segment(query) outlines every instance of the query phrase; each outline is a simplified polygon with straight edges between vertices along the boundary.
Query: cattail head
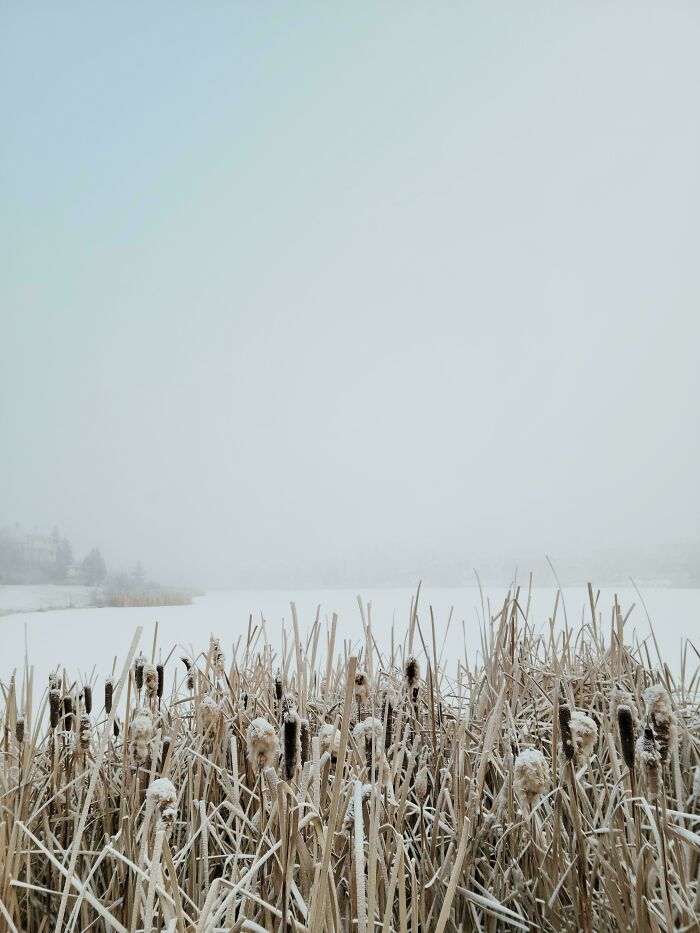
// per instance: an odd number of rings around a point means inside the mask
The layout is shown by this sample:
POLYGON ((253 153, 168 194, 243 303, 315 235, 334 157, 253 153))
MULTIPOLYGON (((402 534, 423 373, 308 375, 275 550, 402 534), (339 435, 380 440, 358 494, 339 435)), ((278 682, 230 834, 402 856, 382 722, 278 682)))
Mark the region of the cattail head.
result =
POLYGON ((575 750, 570 726, 571 718, 571 711, 569 705, 564 702, 560 702, 558 708, 559 727, 561 743, 561 749, 565 760, 572 761, 575 756, 575 750))
POLYGON ((79 718, 78 730, 75 736, 75 750, 83 754, 87 753, 90 748, 92 732, 90 718, 87 713, 82 713, 79 718))
POLYGON ((288 708, 283 711, 282 718, 283 750, 284 756, 284 772, 286 780, 292 780, 301 754, 300 741, 300 718, 295 708, 288 708))
POLYGON ((420 682, 420 666, 416 656, 409 656, 406 661, 404 667, 404 679, 409 697, 413 702, 417 699, 420 682))
POLYGON ((54 687, 49 690, 49 700, 50 722, 51 728, 55 729, 59 723, 60 715, 61 698, 59 688, 54 687))
POLYGON ((635 736, 634 719, 632 711, 628 705, 624 704, 620 704, 617 708, 617 718, 621 752, 624 762, 631 771, 635 766, 635 736))
POLYGON ((619 684, 615 684, 610 693, 610 702, 609 709, 611 722, 619 724, 618 709, 623 705, 629 708, 633 723, 633 729, 635 734, 639 734, 641 726, 636 700, 634 694, 622 688, 619 684))
POLYGON ((90 715, 92 711, 92 689, 90 685, 85 685, 83 692, 84 708, 86 713, 90 715))
POLYGON ((138 764, 145 762, 148 757, 149 747, 149 743, 153 737, 153 719, 149 710, 145 708, 138 708, 130 722, 129 729, 130 749, 133 760, 138 764))
POLYGON ((16 720, 15 727, 15 733, 16 741, 20 744, 24 742, 25 732, 25 720, 24 716, 18 716, 16 720))
POLYGON ((414 790, 417 801, 422 807, 428 792, 428 782, 429 772, 426 764, 423 764, 416 774, 414 781, 414 790))
POLYGON ((158 676, 156 667, 151 664, 144 665, 143 673, 143 677, 147 695, 149 699, 153 699, 157 696, 158 682, 158 676))
POLYGON ((205 696, 199 705, 199 717, 200 729, 204 734, 213 732, 218 724, 221 713, 221 709, 212 696, 205 696))
POLYGON ((597 739, 598 731, 597 725, 593 719, 579 710, 575 710, 571 714, 569 726, 574 748, 574 761, 577 768, 582 766, 592 754, 597 739))
POLYGON ((164 768, 168 753, 170 748, 171 740, 169 736, 165 736, 162 741, 161 757, 160 762, 160 771, 162 772, 164 768))
POLYGON ((302 766, 309 760, 310 754, 310 728, 308 719, 301 719, 300 724, 300 740, 301 762, 302 766))
POLYGON ((678 738, 678 728, 670 697, 662 684, 656 684, 648 687, 644 694, 646 705, 647 715, 651 718, 658 747, 659 756, 663 763, 667 760, 669 752, 676 746, 678 738))
POLYGON ((319 732, 320 748, 322 752, 328 752, 332 760, 336 761, 340 748, 340 741, 341 735, 340 730, 330 723, 325 723, 321 728, 319 732))
POLYGON ((188 690, 193 690, 195 686, 194 670, 194 666, 191 660, 187 656, 183 656, 181 659, 187 671, 186 683, 188 690))
POLYGON ((279 755, 279 743, 273 726, 261 716, 251 721, 247 731, 247 750, 249 761, 255 773, 265 768, 276 766, 279 755))
POLYGON ((355 675, 354 694, 355 702, 360 706, 365 703, 366 703, 369 696, 369 678, 366 672, 362 670, 358 670, 355 675))
POLYGON ((64 721, 64 731, 70 731, 73 727, 73 699, 69 696, 65 696, 62 701, 64 721))
POLYGON ((134 661, 133 670, 134 681, 138 692, 140 692, 143 686, 144 672, 144 668, 146 664, 146 658, 141 652, 134 661))
POLYGON ((370 717, 357 723, 353 731, 353 736, 360 747, 364 744, 367 763, 368 767, 372 767, 372 761, 379 763, 381 753, 383 749, 384 729, 382 721, 377 718, 370 717))
POLYGON ((169 832, 173 825, 176 818, 178 797, 177 792, 172 782, 166 778, 158 778, 151 782, 147 791, 147 799, 153 808, 158 817, 157 829, 163 829, 169 832))
POLYGON ((105 685, 104 689, 105 699, 104 703, 105 707, 105 711, 108 716, 111 712, 113 700, 113 682, 111 678, 105 679, 105 685))
POLYGON ((219 638, 211 637, 210 642, 210 652, 211 660, 214 670, 215 676, 223 676, 225 669, 225 656, 221 648, 219 638))
POLYGON ((280 672, 278 672, 275 678, 274 684, 275 696, 278 703, 282 700, 283 692, 283 685, 282 678, 280 672))
POLYGON ((160 663, 156 666, 157 674, 157 696, 159 700, 162 699, 164 686, 164 665, 160 663))
POLYGON ((537 803, 549 785, 550 775, 548 763, 540 750, 529 748, 521 751, 515 759, 513 767, 513 785, 516 795, 531 808, 537 803))
POLYGON ((383 692, 382 703, 382 718, 385 724, 385 748, 388 752, 392 742, 394 723, 394 711, 398 704, 399 700, 394 691, 387 689, 383 692))
POLYGON ((661 761, 657 748, 653 731, 650 727, 645 727, 643 733, 638 739, 636 748, 641 767, 644 773, 646 782, 648 799, 652 802, 656 802, 659 798, 661 785, 660 780, 661 761))

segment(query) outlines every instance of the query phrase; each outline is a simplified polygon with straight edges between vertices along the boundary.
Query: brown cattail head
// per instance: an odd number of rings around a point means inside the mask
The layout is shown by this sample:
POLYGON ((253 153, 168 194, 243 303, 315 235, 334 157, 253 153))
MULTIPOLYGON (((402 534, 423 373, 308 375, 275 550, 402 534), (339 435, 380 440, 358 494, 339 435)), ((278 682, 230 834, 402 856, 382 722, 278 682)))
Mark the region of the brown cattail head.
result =
POLYGON ((618 706, 617 711, 617 717, 621 751, 624 762, 631 771, 635 766, 635 737, 633 715, 629 706, 623 704, 618 706))
POLYGON ((158 685, 158 676, 156 667, 151 664, 144 665, 143 673, 143 677, 147 696, 152 700, 156 697, 158 685))
POLYGON ((58 688, 55 687, 50 689, 49 696, 50 724, 53 730, 57 727, 60 717, 60 709, 61 703, 60 692, 58 688))
POLYGON ((164 686, 164 665, 159 663, 156 667, 158 680, 157 687, 157 696, 159 700, 162 699, 163 692, 164 686))
POLYGON ((18 716, 16 720, 15 729, 15 735, 17 742, 21 744, 24 742, 25 728, 25 721, 24 716, 18 716))
POLYGON ((86 713, 90 715, 92 711, 92 689, 90 685, 86 685, 83 690, 84 708, 86 713))
POLYGON ((73 718, 73 701, 71 696, 65 696, 62 701, 64 721, 64 730, 68 731, 72 730, 73 718))
POLYGON ((75 746, 76 750, 84 754, 89 751, 91 738, 91 724, 89 715, 85 712, 80 715, 78 732, 75 738, 76 745, 75 746))
POLYGON ((413 656, 409 656, 404 665, 404 678, 410 699, 414 702, 417 700, 420 681, 420 666, 417 658, 413 656))
POLYGON ((309 760, 310 754, 310 728, 308 719, 301 719, 300 727, 301 762, 302 766, 309 760))
POLYGON ((111 678, 108 678, 105 682, 105 711, 108 716, 111 712, 113 700, 113 682, 111 678))
POLYGON ((284 759, 284 772, 286 780, 290 780, 293 778, 300 755, 300 719, 298 714, 294 708, 289 708, 284 711, 282 718, 283 743, 284 759))
POLYGON ((163 772, 168 753, 170 748, 171 740, 169 736, 165 736, 162 741, 162 748, 161 752, 160 765, 159 769, 161 773, 163 772))
POLYGON ((276 701, 280 702, 283 695, 283 685, 281 676, 279 671, 275 678, 274 685, 276 701))
POLYGON ((140 692, 143 687, 144 669, 146 663, 146 659, 142 653, 140 653, 135 660, 133 669, 134 679, 137 691, 140 692))
POLYGON ((558 709, 559 725, 562 751, 566 760, 571 762, 574 758, 575 750, 570 727, 571 715, 569 704, 560 702, 558 709))
POLYGON ((195 686, 194 669, 192 662, 188 657, 184 656, 181 659, 186 668, 187 672, 186 684, 189 690, 193 690, 195 686))
POLYGON ((653 725, 660 758, 663 764, 668 759, 669 751, 677 745, 678 729, 675 714, 672 707, 670 696, 662 684, 656 684, 648 687, 644 694, 647 710, 647 714, 650 718, 653 725))
POLYGON ((394 720, 394 698, 388 689, 384 692, 382 708, 382 718, 385 724, 385 750, 388 751, 392 743, 394 720))

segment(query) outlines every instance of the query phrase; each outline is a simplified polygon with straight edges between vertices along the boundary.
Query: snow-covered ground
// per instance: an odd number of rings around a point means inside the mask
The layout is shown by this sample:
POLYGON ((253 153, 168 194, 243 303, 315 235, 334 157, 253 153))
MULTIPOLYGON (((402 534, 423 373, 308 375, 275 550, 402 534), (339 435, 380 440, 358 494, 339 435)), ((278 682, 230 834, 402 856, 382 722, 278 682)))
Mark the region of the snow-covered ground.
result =
POLYGON ((35 585, 0 585, 0 615, 4 615, 14 612, 22 612, 43 611, 57 609, 82 608, 94 604, 94 589, 88 586, 80 585, 37 584, 35 585))
MULTIPOLYGON (((239 591, 211 592, 194 600, 193 605, 152 608, 107 608, 65 609, 48 612, 27 612, 0 617, 0 679, 7 680, 14 668, 21 671, 25 663, 25 645, 36 683, 43 688, 49 670, 65 664, 72 676, 95 677, 99 686, 103 677, 120 668, 137 626, 144 626, 139 647, 151 655, 156 621, 158 625, 156 656, 165 660, 175 648, 168 670, 181 676, 184 669, 178 659, 183 652, 207 650, 210 634, 218 635, 230 661, 235 642, 245 643, 251 612, 254 626, 264 619, 266 637, 277 652, 281 648, 283 624, 291 630, 290 600, 295 600, 302 639, 312 624, 320 603, 323 625, 335 611, 338 615, 336 654, 359 646, 363 636, 356 591, 344 590, 296 591, 239 591)), ((438 655, 442 651, 446 672, 455 673, 457 659, 467 656, 472 664, 480 645, 481 596, 478 589, 423 588, 419 605, 419 620, 426 643, 430 644, 430 606, 434 611, 438 655), (448 630, 447 621, 453 606, 452 621, 448 630)), ((674 671, 679 669, 681 641, 691 637, 700 648, 700 589, 650 588, 642 591, 664 659, 674 671)), ((364 591, 365 612, 368 601, 374 636, 382 650, 391 648, 393 624, 395 644, 399 645, 406 631, 413 592, 405 588, 364 591)), ((637 594, 631 589, 617 589, 624 614, 636 603, 625 630, 628 641, 635 629, 640 639, 649 637, 649 625, 637 594)), ((530 619, 539 627, 546 626, 554 605, 556 590, 549 588, 533 589, 530 619)), ((564 600, 570 625, 590 617, 586 588, 564 588, 564 600)), ((605 623, 609 626, 614 593, 608 589, 602 591, 598 602, 605 623)), ((506 595, 502 589, 487 588, 484 593, 494 614, 506 595)), ((654 646, 650 639, 651 662, 657 662, 654 646)), ((325 635, 321 636, 320 657, 325 653, 325 635)), ((698 657, 691 651, 688 663, 693 667, 698 657)), ((558 621, 563 621, 563 610, 560 604, 558 621)))

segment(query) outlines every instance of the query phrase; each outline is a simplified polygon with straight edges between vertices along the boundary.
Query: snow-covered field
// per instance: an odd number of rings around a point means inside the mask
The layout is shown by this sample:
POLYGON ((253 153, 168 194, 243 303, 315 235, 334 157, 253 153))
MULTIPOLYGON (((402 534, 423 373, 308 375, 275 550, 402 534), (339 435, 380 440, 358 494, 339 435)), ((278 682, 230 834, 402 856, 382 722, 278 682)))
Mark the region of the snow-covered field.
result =
MULTIPOLYGON (((233 646, 239 639, 245 643, 250 613, 256 625, 264 618, 266 636, 276 651, 280 648, 283 623, 291 629, 290 601, 295 600, 302 636, 310 628, 320 603, 323 624, 334 613, 338 614, 336 652, 343 652, 345 641, 357 646, 363 635, 356 591, 336 590, 296 591, 241 591, 209 592, 189 606, 150 608, 108 608, 64 609, 47 612, 26 612, 0 617, 0 679, 6 680, 14 669, 22 670, 26 653, 40 687, 50 670, 65 664, 72 676, 96 677, 98 683, 122 663, 137 626, 144 626, 139 647, 151 655, 156 620, 158 624, 158 656, 165 659, 175 647, 173 658, 179 659, 181 650, 206 650, 210 634, 218 634, 230 660, 233 646)), ((473 658, 480 647, 481 596, 477 588, 424 588, 421 592, 418 617, 427 643, 429 638, 431 605, 434 611, 438 653, 443 652, 447 671, 453 671, 458 658, 473 658), (452 621, 448 630, 447 621, 453 606, 452 621)), ((679 670, 681 641, 691 637, 700 648, 700 589, 650 588, 642 591, 663 656, 673 670, 679 670)), ((375 638, 382 649, 390 648, 393 624, 397 644, 403 638, 408 623, 412 591, 405 589, 368 590, 362 594, 364 603, 371 602, 370 617, 375 638)), ((649 636, 649 625, 637 594, 631 589, 617 589, 624 614, 635 603, 626 631, 628 641, 634 628, 641 639, 649 636)), ((553 609, 556 591, 550 588, 533 589, 530 618, 538 627, 546 625, 553 609)), ((570 625, 590 617, 586 588, 564 588, 564 600, 570 625)), ((614 590, 602 590, 598 604, 606 624, 610 621, 614 590)), ((502 589, 487 588, 483 593, 495 613, 506 595, 502 589)), ((170 673, 184 671, 180 662, 168 665, 170 673)), ((651 662, 656 663, 655 648, 650 640, 651 662)), ((558 621, 563 621, 563 610, 560 604, 558 621)), ((690 665, 698 661, 691 651, 690 665)))
POLYGON ((81 608, 92 605, 94 601, 94 589, 88 586, 75 584, 71 585, 39 584, 35 585, 0 585, 0 615, 4 615, 14 612, 27 612, 60 609, 81 608))

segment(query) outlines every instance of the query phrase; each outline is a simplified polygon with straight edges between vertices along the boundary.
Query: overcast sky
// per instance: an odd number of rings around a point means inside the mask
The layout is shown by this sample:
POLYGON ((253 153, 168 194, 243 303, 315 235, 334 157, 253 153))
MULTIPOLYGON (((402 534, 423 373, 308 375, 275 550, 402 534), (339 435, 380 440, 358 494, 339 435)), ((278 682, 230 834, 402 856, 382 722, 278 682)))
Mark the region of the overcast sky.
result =
POLYGON ((81 550, 97 542, 113 566, 140 558, 153 573, 219 583, 238 579, 244 567, 274 577, 281 567, 322 563, 344 567, 359 555, 555 553, 696 536, 700 527, 700 365, 700 4, 635 3, 292 3, 2 4, 0 18, 0 522, 48 529, 57 524, 81 550))

